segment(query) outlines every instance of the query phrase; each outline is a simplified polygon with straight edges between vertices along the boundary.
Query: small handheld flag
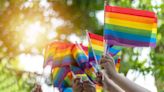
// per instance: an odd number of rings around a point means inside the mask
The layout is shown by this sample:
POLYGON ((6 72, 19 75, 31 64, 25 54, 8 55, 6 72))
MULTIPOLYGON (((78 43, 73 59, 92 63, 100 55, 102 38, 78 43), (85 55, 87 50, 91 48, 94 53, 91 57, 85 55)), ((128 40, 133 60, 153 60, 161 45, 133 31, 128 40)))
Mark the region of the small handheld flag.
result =
POLYGON ((119 46, 107 45, 107 53, 110 54, 113 58, 115 62, 115 67, 117 71, 119 70, 120 66, 121 58, 120 60, 121 55, 121 51, 123 47, 121 46, 119 46))
POLYGON ((101 58, 103 54, 104 50, 103 37, 104 36, 102 36, 88 32, 87 31, 89 43, 88 47, 89 51, 88 54, 89 58, 89 62, 90 62, 94 61, 98 63, 98 62, 101 58))
POLYGON ((125 8, 114 6, 107 6, 109 5, 105 6, 105 22, 104 33, 104 37, 108 44, 118 45, 122 46, 135 47, 154 47, 156 46, 156 42, 157 24, 157 18, 154 12, 147 11, 143 10, 138 10, 130 8, 125 8))

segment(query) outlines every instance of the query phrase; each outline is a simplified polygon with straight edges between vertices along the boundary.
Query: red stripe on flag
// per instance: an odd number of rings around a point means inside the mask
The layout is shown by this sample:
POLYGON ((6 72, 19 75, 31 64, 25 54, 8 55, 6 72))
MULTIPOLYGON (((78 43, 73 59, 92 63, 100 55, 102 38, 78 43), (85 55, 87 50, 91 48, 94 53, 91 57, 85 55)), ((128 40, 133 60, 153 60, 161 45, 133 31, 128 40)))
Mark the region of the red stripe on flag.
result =
POLYGON ((115 6, 106 6, 105 8, 105 12, 112 12, 124 14, 128 14, 133 15, 147 17, 156 18, 155 13, 150 11, 143 10, 139 10, 130 8, 126 8, 115 6))
POLYGON ((95 39, 101 41, 103 41, 103 36, 98 35, 94 34, 88 32, 90 39, 95 39))

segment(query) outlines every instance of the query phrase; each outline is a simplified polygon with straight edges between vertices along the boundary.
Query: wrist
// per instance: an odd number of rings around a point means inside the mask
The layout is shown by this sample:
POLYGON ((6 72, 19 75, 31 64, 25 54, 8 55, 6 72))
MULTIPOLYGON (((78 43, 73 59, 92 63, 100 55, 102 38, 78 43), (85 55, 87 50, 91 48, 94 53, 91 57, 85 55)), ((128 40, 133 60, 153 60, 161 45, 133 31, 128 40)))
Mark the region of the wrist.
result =
POLYGON ((119 73, 115 72, 113 73, 112 73, 110 77, 112 77, 109 79, 115 80, 117 78, 118 74, 119 73))

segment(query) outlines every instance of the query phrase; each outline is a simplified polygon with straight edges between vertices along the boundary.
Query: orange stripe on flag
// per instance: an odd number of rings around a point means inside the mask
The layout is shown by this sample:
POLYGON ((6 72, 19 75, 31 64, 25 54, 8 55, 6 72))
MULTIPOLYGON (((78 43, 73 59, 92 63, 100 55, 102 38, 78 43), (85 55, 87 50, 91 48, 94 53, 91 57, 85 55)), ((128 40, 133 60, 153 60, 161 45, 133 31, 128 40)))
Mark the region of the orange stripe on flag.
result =
POLYGON ((96 45, 103 46, 103 41, 101 41, 94 39, 91 38, 91 43, 96 45))
POLYGON ((126 14, 114 13, 110 12, 106 12, 105 16, 109 18, 114 18, 118 19, 131 21, 134 22, 139 22, 149 24, 156 23, 156 22, 155 18, 151 18, 139 16, 130 15, 126 14))

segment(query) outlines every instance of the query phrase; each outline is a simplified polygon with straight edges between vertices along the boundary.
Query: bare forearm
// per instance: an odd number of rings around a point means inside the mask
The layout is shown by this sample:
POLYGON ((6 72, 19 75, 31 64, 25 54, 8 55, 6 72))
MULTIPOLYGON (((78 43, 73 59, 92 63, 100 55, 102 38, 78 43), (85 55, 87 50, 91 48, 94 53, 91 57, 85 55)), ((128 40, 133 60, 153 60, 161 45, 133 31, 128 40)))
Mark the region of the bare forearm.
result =
POLYGON ((123 90, 116 84, 105 75, 104 77, 103 84, 104 88, 109 91, 110 89, 110 92, 124 92, 124 90, 123 90))
POLYGON ((149 92, 148 90, 136 84, 123 76, 120 75, 116 72, 113 58, 109 55, 105 55, 107 56, 103 56, 100 63, 101 65, 101 67, 103 67, 105 71, 105 72, 108 76, 108 78, 109 78, 113 81, 120 87, 127 92, 149 92))
POLYGON ((151 92, 146 89, 140 86, 128 79, 123 76, 122 76, 117 73, 115 75, 111 77, 114 82, 127 92, 151 92))

